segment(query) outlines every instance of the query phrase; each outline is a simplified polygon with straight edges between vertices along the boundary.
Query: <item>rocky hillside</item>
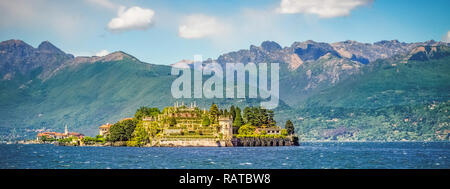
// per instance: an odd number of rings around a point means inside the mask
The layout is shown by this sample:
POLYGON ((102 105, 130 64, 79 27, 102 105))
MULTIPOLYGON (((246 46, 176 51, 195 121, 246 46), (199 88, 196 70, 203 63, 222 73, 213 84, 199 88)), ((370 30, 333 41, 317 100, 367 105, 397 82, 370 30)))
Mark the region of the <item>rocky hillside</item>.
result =
POLYGON ((403 140, 450 140, 450 74, 450 48, 446 46, 418 46, 406 55, 393 57, 389 59, 378 60, 362 68, 360 74, 342 81, 334 86, 326 88, 305 100, 294 112, 286 114, 296 114, 295 124, 299 128, 298 132, 303 134, 303 140, 382 140, 394 141, 403 140))
POLYGON ((42 42, 37 48, 35 48, 20 40, 8 40, 0 43, 0 77, 3 80, 11 80, 17 75, 26 75, 30 74, 37 69, 41 69, 38 78, 41 79, 47 79, 54 75, 58 71, 68 67, 76 66, 80 64, 87 63, 118 61, 128 58, 133 60, 138 61, 136 58, 121 51, 112 53, 102 57, 95 56, 91 57, 75 57, 72 55, 64 52, 49 42, 47 41, 42 42))
POLYGON ((270 61, 271 62, 287 63, 292 71, 300 67, 304 62, 311 61, 315 61, 326 54, 330 54, 334 56, 351 60, 365 64, 380 59, 385 59, 397 55, 403 55, 409 53, 414 48, 418 46, 434 46, 447 45, 446 43, 433 41, 429 41, 417 43, 406 43, 396 40, 376 42, 372 44, 368 43, 362 43, 348 40, 348 41, 334 43, 330 44, 309 40, 304 42, 295 42, 289 47, 282 48, 278 43, 271 41, 265 41, 259 46, 252 45, 249 50, 241 50, 224 54, 218 57, 216 61, 217 63, 239 62, 246 63, 250 62, 257 63, 270 61))
MULTIPOLYGON (((376 120, 370 124, 381 132, 394 131, 379 127, 386 122, 379 121, 375 112, 380 111, 387 115, 394 115, 390 106, 401 106, 401 111, 393 117, 386 116, 388 121, 393 119, 396 123, 407 114, 417 115, 418 109, 430 106, 437 107, 441 113, 420 112, 427 116, 409 116, 427 121, 420 122, 422 129, 397 131, 402 134, 393 136, 397 141, 402 136, 412 136, 411 132, 431 134, 433 132, 445 133, 446 120, 442 116, 446 114, 449 105, 442 102, 448 100, 448 62, 449 52, 447 44, 431 41, 420 43, 401 43, 395 40, 366 44, 350 41, 330 44, 311 41, 293 43, 290 47, 282 47, 275 42, 267 41, 258 46, 252 46, 247 50, 241 50, 222 55, 215 59, 209 59, 204 63, 215 62, 223 64, 230 62, 280 62, 280 106, 275 110, 277 123, 281 123, 292 118, 304 138, 316 138, 342 133, 349 137, 363 130, 368 131, 369 127, 360 127, 366 118, 376 120), (371 107, 369 112, 360 111, 365 107, 371 107), (354 114, 359 117, 347 117, 354 114), (321 133, 323 129, 327 129, 326 133, 321 133), (439 130, 436 124, 441 124, 439 130)), ((176 101, 170 94, 170 84, 176 77, 170 75, 170 66, 143 63, 131 55, 118 51, 102 57, 75 57, 62 51, 47 41, 35 48, 19 40, 10 40, 0 43, 0 137, 8 136, 12 128, 23 129, 33 136, 36 129, 48 129, 60 131, 65 124, 77 131, 90 135, 95 135, 97 126, 106 122, 113 122, 131 115, 140 106, 166 107, 176 101)), ((202 99, 196 103, 207 108, 213 101, 224 108, 232 104, 242 107, 259 104, 258 99, 202 99)), ((364 132, 361 139, 368 139, 370 134, 364 132)), ((187 104, 195 99, 183 99, 187 104)), ((409 128, 409 122, 401 127, 409 128)), ((193 63, 189 59, 182 63, 193 63)))
POLYGON ((44 77, 51 72, 66 62, 74 59, 73 55, 65 53, 47 41, 42 42, 37 48, 31 46, 22 41, 18 40, 9 40, 0 43, 0 75, 2 80, 9 80, 13 79, 17 75, 25 75, 29 74, 34 70, 38 68, 43 69, 39 77, 44 77))
POLYGON ((310 40, 302 42, 294 42, 291 46, 282 48, 278 43, 271 41, 265 41, 259 46, 251 45, 249 49, 241 50, 224 54, 214 60, 210 59, 204 63, 215 62, 222 64, 242 62, 243 63, 254 62, 252 63, 269 62, 274 62, 281 63, 282 71, 280 74, 280 98, 292 106, 296 106, 308 97, 314 94, 322 89, 336 84, 340 81, 358 74, 360 74, 360 68, 369 63, 379 59, 386 59, 397 55, 402 56, 407 54, 413 49, 420 46, 446 46, 447 44, 442 42, 430 41, 414 43, 406 43, 396 40, 376 42, 372 44, 353 41, 347 41, 334 43, 330 44, 310 40))

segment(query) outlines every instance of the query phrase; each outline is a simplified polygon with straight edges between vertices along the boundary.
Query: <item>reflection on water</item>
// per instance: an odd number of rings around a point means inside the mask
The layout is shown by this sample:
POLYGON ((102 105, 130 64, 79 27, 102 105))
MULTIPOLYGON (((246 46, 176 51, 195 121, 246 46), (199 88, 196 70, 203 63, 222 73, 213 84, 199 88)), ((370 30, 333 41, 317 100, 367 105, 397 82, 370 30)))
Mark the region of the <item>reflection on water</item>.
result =
POLYGON ((0 168, 17 168, 21 169, 32 168, 69 169, 120 169, 124 168, 151 169, 179 168, 183 169, 212 168, 262 169, 273 168, 285 169, 334 168, 348 168, 352 169, 359 168, 442 168, 446 169, 450 168, 450 163, 448 159, 450 155, 450 142, 432 142, 428 143, 414 142, 382 143, 380 142, 366 143, 303 143, 297 147, 245 147, 227 148, 205 147, 173 148, 143 148, 121 147, 71 147, 48 145, 40 145, 0 144, 0 168))

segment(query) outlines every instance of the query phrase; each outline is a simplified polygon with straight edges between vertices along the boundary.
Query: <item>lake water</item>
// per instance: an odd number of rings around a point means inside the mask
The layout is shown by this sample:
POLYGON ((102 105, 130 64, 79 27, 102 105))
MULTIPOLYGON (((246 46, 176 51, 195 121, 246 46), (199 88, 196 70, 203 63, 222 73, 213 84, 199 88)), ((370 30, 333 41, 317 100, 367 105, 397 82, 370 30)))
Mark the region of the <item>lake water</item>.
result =
POLYGON ((42 169, 110 169, 134 168, 153 169, 180 169, 218 168, 245 169, 250 168, 261 169, 276 168, 280 169, 341 168, 347 169, 372 168, 388 168, 403 169, 415 168, 450 169, 450 142, 395 142, 391 143, 377 142, 351 143, 327 143, 301 143, 301 146, 291 147, 240 147, 228 148, 206 147, 171 148, 143 148, 121 147, 70 147, 39 144, 26 145, 16 144, 0 144, 0 169, 42 169))

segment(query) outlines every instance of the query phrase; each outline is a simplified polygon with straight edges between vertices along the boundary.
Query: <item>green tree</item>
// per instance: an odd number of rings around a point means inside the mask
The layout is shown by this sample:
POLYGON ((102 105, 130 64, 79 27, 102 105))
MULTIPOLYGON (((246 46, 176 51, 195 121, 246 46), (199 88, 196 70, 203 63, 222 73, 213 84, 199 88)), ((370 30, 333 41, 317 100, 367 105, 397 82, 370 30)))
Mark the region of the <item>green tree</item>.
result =
MULTIPOLYGON (((148 129, 149 133, 150 142, 151 144, 153 140, 154 142, 154 139, 159 137, 160 135, 161 137, 162 128, 160 124, 156 122, 152 122, 149 127, 148 129)), ((185 133, 181 134, 182 135, 185 133)))
POLYGON ((234 120, 236 115, 235 111, 235 107, 233 104, 230 108, 230 115, 232 116, 233 122, 234 120))
POLYGON ((77 138, 71 137, 66 137, 68 138, 63 138, 56 140, 60 143, 71 143, 74 139, 78 139, 77 138))
POLYGON ((262 130, 260 134, 261 135, 266 135, 267 133, 267 131, 266 130, 262 130))
POLYGON ((261 126, 266 123, 267 123, 267 118, 266 109, 259 108, 255 107, 253 107, 252 110, 253 119, 251 119, 251 121, 252 125, 257 126, 261 126))
POLYGON ((177 123, 175 118, 174 117, 170 117, 169 120, 169 125, 172 127, 176 125, 177 123))
POLYGON ((268 117, 268 121, 267 125, 270 127, 275 126, 276 124, 276 122, 274 118, 274 112, 273 110, 269 110, 267 111, 268 117))
POLYGON ((282 137, 283 136, 287 136, 288 134, 288 133, 286 129, 282 129, 281 132, 282 137))
POLYGON ((294 134, 295 130, 293 123, 292 124, 291 120, 287 120, 285 125, 285 129, 287 130, 288 135, 290 135, 294 134))
POLYGON ((243 118, 246 123, 248 123, 253 119, 253 115, 252 110, 250 107, 245 107, 244 110, 243 114, 243 118))
POLYGON ((264 125, 268 126, 269 127, 274 126, 276 125, 276 121, 274 119, 274 112, 270 110, 268 110, 262 107, 247 107, 245 108, 244 109, 244 114, 243 118, 245 123, 249 123, 254 126, 260 127, 264 125))
POLYGON ((210 108, 210 111, 209 111, 211 118, 211 123, 213 124, 217 123, 217 119, 219 114, 218 106, 214 103, 213 103, 210 108))
POLYGON ((229 113, 227 109, 224 109, 224 114, 223 112, 224 116, 227 116, 228 118, 229 114, 229 113))
POLYGON ((253 135, 256 129, 257 128, 248 124, 245 125, 241 126, 238 131, 239 135, 253 135))
POLYGON ((91 137, 87 136, 85 137, 84 137, 80 140, 85 144, 89 145, 91 144, 95 144, 97 142, 96 138, 91 137))
POLYGON ((208 116, 206 115, 204 115, 202 119, 202 125, 205 126, 209 126, 210 124, 210 120, 208 116))
POLYGON ((133 138, 130 140, 135 141, 136 141, 136 145, 139 146, 141 146, 149 142, 149 133, 144 127, 142 122, 139 122, 136 126, 136 127, 132 135, 133 138))
POLYGON ((235 111, 235 115, 236 117, 233 122, 233 127, 238 128, 240 128, 243 124, 243 122, 240 109, 238 108, 236 108, 235 111))
POLYGON ((40 140, 44 142, 50 142, 55 141, 57 140, 51 137, 48 137, 44 135, 45 136, 41 136, 40 140))
POLYGON ((160 110, 158 108, 154 108, 146 107, 142 106, 144 107, 140 107, 136 112, 134 116, 135 119, 138 120, 142 120, 143 117, 148 116, 154 116, 156 117, 159 113, 160 115, 160 110))
POLYGON ((45 142, 47 140, 47 136, 42 136, 41 135, 40 140, 45 142))
POLYGON ((101 135, 97 135, 95 138, 96 142, 105 143, 106 141, 106 139, 101 135))
POLYGON ((136 122, 135 120, 125 120, 114 124, 114 125, 111 126, 108 139, 110 141, 126 141, 131 139, 133 133, 137 123, 136 122))

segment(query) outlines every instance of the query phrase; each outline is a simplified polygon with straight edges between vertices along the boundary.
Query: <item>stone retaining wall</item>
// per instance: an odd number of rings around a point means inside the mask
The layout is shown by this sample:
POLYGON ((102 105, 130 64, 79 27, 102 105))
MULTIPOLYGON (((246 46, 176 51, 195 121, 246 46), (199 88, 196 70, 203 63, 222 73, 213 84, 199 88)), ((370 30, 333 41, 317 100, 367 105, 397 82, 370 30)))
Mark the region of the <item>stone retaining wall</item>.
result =
POLYGON ((293 141, 291 139, 287 138, 283 139, 267 138, 235 138, 231 141, 234 147, 235 146, 245 146, 249 147, 256 146, 291 146, 295 145, 293 141))
POLYGON ((154 146, 169 147, 215 147, 222 147, 226 146, 226 142, 224 141, 218 141, 215 139, 199 139, 179 140, 172 140, 168 139, 170 140, 161 140, 155 144, 154 145, 154 146))

